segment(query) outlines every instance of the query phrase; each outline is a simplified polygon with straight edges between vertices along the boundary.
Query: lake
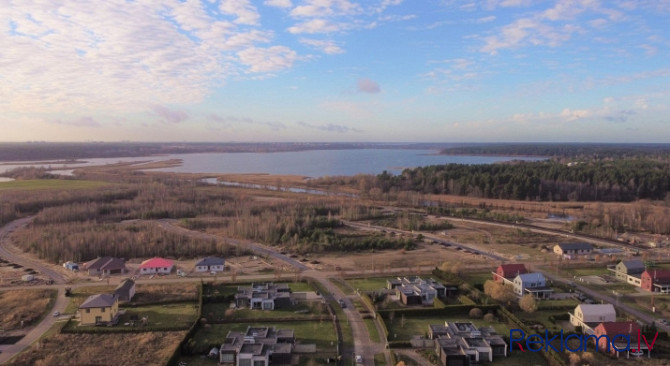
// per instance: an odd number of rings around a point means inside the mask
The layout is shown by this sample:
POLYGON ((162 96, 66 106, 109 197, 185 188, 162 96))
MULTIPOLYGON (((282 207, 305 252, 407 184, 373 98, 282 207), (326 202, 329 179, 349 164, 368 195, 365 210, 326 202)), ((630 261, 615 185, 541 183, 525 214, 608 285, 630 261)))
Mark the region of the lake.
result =
MULTIPOLYGON (((428 150, 394 149, 352 149, 350 150, 316 150, 289 152, 259 153, 217 153, 173 154, 161 156, 126 158, 85 159, 87 163, 77 164, 52 164, 48 166, 55 170, 72 169, 77 167, 136 161, 161 161, 171 159, 180 159, 184 162, 179 166, 151 170, 156 171, 190 173, 216 173, 221 174, 244 173, 263 173, 314 177, 365 174, 379 174, 385 170, 396 175, 406 168, 450 163, 469 164, 486 164, 514 160, 529 160, 534 161, 544 159, 537 157, 475 156, 457 155, 438 155, 436 151, 428 150)), ((23 163, 10 165, 0 165, 0 172, 8 170, 8 167, 25 166, 30 164, 23 163)))

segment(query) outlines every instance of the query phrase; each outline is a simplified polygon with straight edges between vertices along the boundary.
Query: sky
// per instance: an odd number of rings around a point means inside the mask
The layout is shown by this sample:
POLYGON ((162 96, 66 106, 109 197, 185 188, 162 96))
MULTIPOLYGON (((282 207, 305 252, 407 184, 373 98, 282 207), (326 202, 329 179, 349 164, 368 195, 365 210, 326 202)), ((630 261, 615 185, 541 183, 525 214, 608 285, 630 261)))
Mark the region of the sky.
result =
POLYGON ((477 142, 670 142, 670 0, 235 0, 147 0, 63 1, 3 0, 0 13, 0 141, 164 141, 253 142, 258 141, 477 142))

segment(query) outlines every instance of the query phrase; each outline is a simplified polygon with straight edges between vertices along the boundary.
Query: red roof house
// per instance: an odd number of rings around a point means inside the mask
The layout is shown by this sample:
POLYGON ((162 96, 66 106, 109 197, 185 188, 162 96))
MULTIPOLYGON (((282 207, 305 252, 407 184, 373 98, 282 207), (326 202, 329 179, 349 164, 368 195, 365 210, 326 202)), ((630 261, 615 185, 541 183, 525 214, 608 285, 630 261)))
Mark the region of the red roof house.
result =
POLYGON ((174 261, 158 257, 155 257, 150 259, 143 261, 139 268, 140 270, 140 274, 154 274, 158 273, 167 274, 171 273, 174 267, 174 261))
POLYGON ((647 269, 642 273, 641 278, 641 288, 648 291, 653 292, 668 292, 670 289, 670 270, 660 269, 647 269))
POLYGON ((497 269, 493 276, 493 279, 498 282, 504 282, 505 279, 512 281, 517 275, 524 274, 529 273, 524 264, 501 264, 497 269))
POLYGON ((633 348, 637 348, 637 335, 640 328, 636 322, 631 321, 627 322, 602 322, 594 328, 594 333, 598 342, 597 350, 603 352, 611 352, 613 354, 617 352, 613 345, 620 349, 625 349, 627 346, 627 340, 623 337, 614 337, 621 335, 629 337, 631 342, 630 347, 633 348))

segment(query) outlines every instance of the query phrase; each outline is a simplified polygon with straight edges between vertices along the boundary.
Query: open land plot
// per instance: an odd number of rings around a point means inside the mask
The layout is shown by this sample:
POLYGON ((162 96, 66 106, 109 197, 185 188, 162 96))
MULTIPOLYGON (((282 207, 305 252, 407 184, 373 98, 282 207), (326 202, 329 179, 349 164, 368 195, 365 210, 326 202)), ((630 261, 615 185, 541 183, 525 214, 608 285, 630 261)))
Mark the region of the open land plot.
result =
POLYGON ((335 330, 331 321, 302 321, 280 322, 259 322, 255 323, 208 324, 202 327, 197 331, 192 339, 196 353, 202 353, 209 350, 213 347, 221 345, 229 331, 244 331, 250 326, 266 326, 270 327, 274 326, 278 329, 294 329, 296 341, 302 344, 316 344, 318 352, 335 352, 336 348, 336 339, 335 330))
POLYGON ((352 288, 357 289, 361 291, 377 291, 382 289, 386 289, 387 285, 387 280, 396 277, 372 277, 370 278, 357 278, 347 279, 346 281, 352 288))
POLYGON ((203 304, 203 316, 210 320, 227 320, 258 319, 256 320, 285 318, 290 319, 308 319, 323 316, 329 316, 325 305, 319 302, 309 303, 298 303, 297 305, 271 310, 234 309, 227 303, 209 303, 203 304))
POLYGON ((198 311, 197 304, 191 303, 172 303, 170 304, 146 305, 133 307, 121 308, 124 312, 119 318, 119 323, 112 327, 94 327, 92 326, 80 327, 77 322, 69 322, 64 329, 69 330, 76 330, 84 332, 89 329, 92 332, 117 332, 122 329, 141 329, 143 327, 149 327, 152 329, 165 329, 169 330, 182 329, 187 330, 196 320, 198 311), (141 324, 140 319, 147 318, 146 324, 141 324))
POLYGON ((6 331, 20 328, 23 321, 23 326, 29 326, 37 322, 50 310, 51 306, 57 295, 57 290, 36 289, 34 290, 12 290, 0 291, 0 328, 6 331))
POLYGON ((410 341, 414 335, 425 336, 428 332, 428 326, 432 324, 444 325, 445 321, 454 322, 473 322, 477 327, 486 326, 492 326, 501 336, 509 335, 509 326, 504 323, 495 321, 489 322, 482 319, 470 319, 466 315, 457 317, 441 316, 428 316, 424 317, 416 316, 405 316, 403 320, 403 315, 395 315, 392 320, 388 319, 384 319, 386 325, 389 332, 389 341, 410 341))
POLYGON ((148 304, 160 302, 162 303, 175 302, 198 302, 198 285, 195 283, 173 283, 171 284, 138 284, 136 287, 136 294, 132 301, 133 304, 148 304))
POLYGON ((132 334, 57 334, 43 339, 38 342, 12 360, 11 365, 125 365, 131 366, 138 365, 165 365, 176 349, 179 343, 186 334, 185 332, 156 332, 132 334))

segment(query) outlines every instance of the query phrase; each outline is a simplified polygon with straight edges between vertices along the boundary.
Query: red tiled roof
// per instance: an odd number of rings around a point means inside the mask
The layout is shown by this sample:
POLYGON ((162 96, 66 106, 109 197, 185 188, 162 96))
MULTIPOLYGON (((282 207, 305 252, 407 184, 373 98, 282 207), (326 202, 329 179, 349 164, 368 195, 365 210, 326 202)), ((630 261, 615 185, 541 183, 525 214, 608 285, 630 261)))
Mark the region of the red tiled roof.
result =
POLYGON ((501 268, 504 277, 514 277, 518 275, 519 274, 524 274, 528 272, 524 264, 503 264, 498 267, 498 272, 501 268))
POLYGON ((619 334, 636 334, 640 328, 636 322, 604 322, 599 324, 596 328, 601 328, 605 332, 600 334, 614 335, 619 334))
POLYGON ((174 262, 170 260, 162 258, 156 257, 155 258, 149 259, 142 262, 140 267, 138 268, 165 268, 173 266, 174 262))

